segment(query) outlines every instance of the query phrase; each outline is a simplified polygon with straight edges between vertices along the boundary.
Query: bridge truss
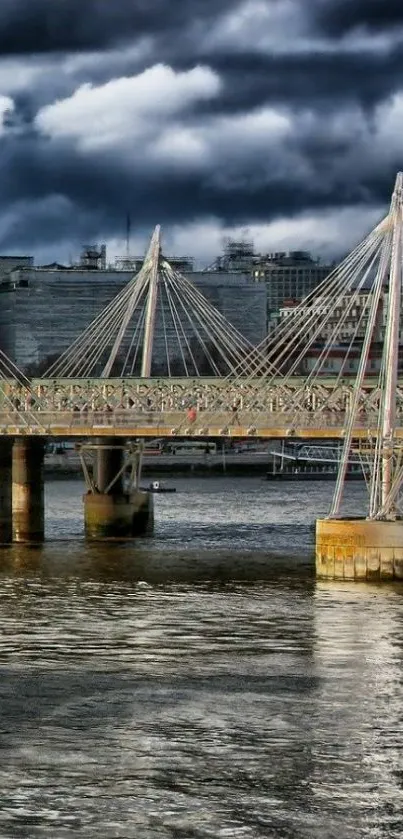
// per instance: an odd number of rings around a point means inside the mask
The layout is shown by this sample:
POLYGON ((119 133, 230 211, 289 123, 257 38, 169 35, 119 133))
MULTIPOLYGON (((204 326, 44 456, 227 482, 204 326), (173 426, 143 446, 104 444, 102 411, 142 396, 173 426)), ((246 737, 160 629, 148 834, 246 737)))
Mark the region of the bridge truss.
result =
MULTIPOLYGON (((15 433, 16 427, 26 434, 44 432, 66 436, 93 435, 95 429, 110 433, 112 427, 119 435, 183 437, 191 436, 252 437, 344 438, 345 424, 356 401, 355 380, 324 379, 308 386, 302 378, 294 377, 285 387, 282 380, 265 382, 258 378, 233 381, 221 378, 173 379, 73 379, 53 380, 37 379, 25 384, 9 379, 3 382, 3 391, 0 397, 0 429, 2 434, 15 433)), ((363 382, 356 408, 354 437, 375 439, 382 395, 377 379, 368 379, 363 382)), ((403 433, 403 378, 397 384, 397 434, 403 433)))

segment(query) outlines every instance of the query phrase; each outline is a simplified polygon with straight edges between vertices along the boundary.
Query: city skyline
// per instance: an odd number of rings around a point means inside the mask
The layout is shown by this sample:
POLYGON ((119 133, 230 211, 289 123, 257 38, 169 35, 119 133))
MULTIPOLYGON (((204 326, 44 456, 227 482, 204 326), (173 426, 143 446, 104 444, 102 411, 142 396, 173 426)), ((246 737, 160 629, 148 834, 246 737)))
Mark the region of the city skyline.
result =
POLYGON ((110 253, 118 255, 124 248, 126 213, 132 217, 132 251, 141 253, 154 225, 161 222, 168 251, 194 255, 197 261, 207 263, 220 252, 224 235, 239 239, 246 228, 258 251, 308 249, 325 259, 336 258, 353 246, 385 212, 396 170, 403 168, 403 87, 401 61, 403 46, 403 7, 393 0, 337 0, 247 0, 237 3, 226 0, 190 0, 185 5, 162 0, 123 0, 118 4, 96 0, 65 0, 57 6, 49 0, 15 0, 3 3, 0 12, 0 149, 3 177, 0 207, 0 252, 33 253, 37 261, 68 260, 84 242, 106 241, 110 253))

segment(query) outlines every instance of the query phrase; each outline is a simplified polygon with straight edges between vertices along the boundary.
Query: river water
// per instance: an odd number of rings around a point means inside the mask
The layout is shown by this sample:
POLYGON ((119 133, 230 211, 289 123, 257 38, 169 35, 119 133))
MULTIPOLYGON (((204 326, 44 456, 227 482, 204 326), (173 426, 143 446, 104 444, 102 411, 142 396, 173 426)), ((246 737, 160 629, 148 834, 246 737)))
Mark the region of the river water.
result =
MULTIPOLYGON (((313 570, 314 519, 328 510, 332 489, 331 484, 270 484, 257 479, 176 480, 177 494, 156 497, 156 538, 125 544, 85 545, 82 536, 81 485, 77 480, 47 484, 47 541, 43 548, 3 547, 0 556, 1 673, 0 692, 0 837, 113 839, 343 839, 403 837, 403 591, 401 587, 315 582, 313 570)), ((363 486, 350 483, 345 508, 350 514, 362 510, 363 486)))

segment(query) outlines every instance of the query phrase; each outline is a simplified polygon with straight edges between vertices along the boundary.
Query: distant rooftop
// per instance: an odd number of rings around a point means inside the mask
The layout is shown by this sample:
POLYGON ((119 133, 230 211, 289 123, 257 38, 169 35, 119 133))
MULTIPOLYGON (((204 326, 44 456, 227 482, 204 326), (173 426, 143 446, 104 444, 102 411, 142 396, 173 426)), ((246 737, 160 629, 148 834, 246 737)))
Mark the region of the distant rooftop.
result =
POLYGON ((33 262, 33 256, 25 255, 16 255, 10 254, 12 255, 0 255, 0 259, 1 261, 16 260, 29 261, 33 262))

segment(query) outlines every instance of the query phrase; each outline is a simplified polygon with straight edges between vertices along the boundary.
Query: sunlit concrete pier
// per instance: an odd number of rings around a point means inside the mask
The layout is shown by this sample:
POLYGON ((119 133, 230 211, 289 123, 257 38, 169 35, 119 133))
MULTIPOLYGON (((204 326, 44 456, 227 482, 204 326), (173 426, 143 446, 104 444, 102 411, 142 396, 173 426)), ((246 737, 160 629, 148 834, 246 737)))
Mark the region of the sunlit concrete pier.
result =
POLYGON ((139 489, 140 467, 140 453, 133 454, 133 468, 129 485, 125 487, 125 475, 128 464, 125 458, 125 445, 121 438, 110 437, 108 438, 96 438, 91 446, 94 456, 94 468, 91 476, 83 461, 87 487, 87 492, 84 497, 84 517, 86 538, 93 540, 140 536, 153 533, 153 499, 151 494, 139 489))
POLYGON ((23 436, 14 440, 12 452, 12 527, 13 541, 20 542, 42 542, 44 537, 44 438, 23 436))

